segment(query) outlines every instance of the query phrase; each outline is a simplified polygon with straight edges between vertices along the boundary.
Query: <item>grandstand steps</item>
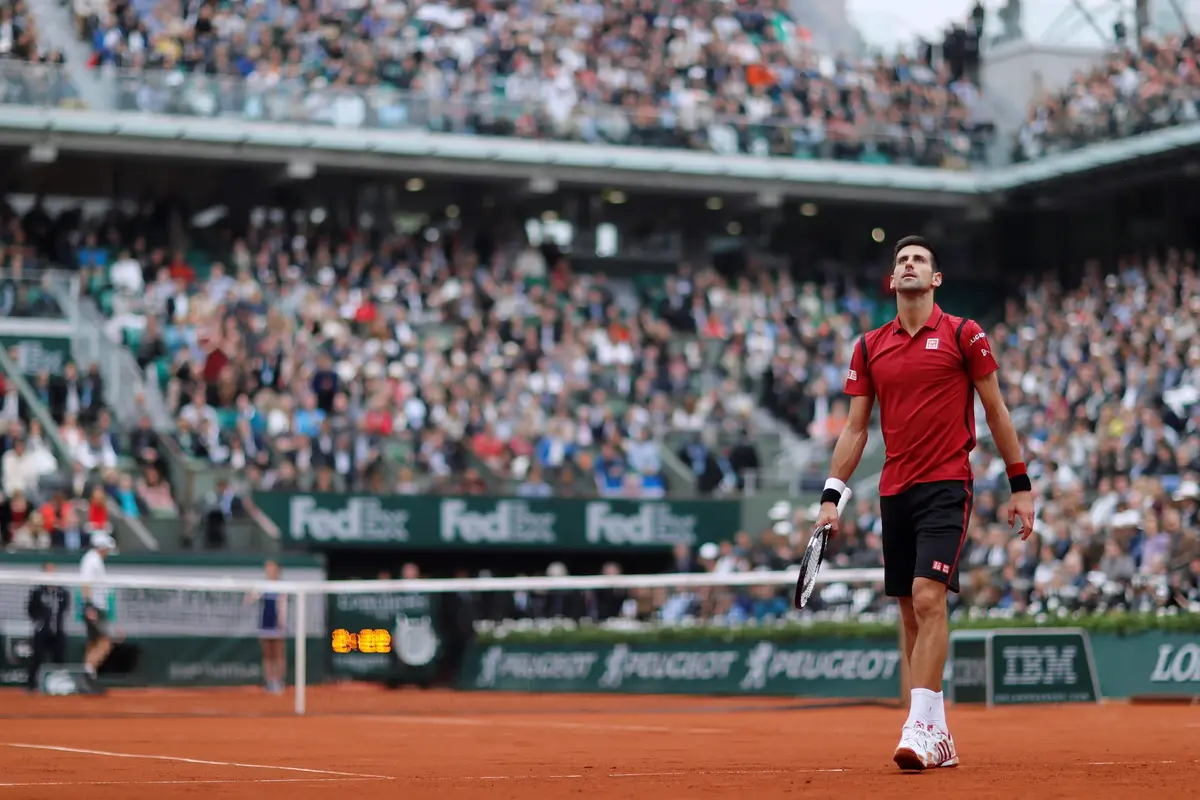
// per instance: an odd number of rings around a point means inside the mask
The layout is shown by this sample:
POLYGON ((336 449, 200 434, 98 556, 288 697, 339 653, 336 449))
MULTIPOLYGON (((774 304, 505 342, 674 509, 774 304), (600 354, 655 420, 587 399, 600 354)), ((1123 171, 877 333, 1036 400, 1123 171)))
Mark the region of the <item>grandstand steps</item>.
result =
POLYGON ((669 493, 672 498, 679 497, 685 498, 697 495, 694 473, 678 456, 670 447, 660 444, 659 451, 669 493))
MULTIPOLYGON (((36 509, 55 489, 71 485, 73 472, 74 456, 60 434, 57 424, 46 407, 41 403, 33 388, 4 348, 0 347, 0 369, 6 382, 16 386, 26 414, 39 422, 44 432, 46 441, 57 463, 57 471, 38 480, 37 491, 29 497, 31 507, 36 509)), ((120 549, 126 552, 138 552, 157 551, 161 549, 153 534, 137 519, 125 515, 115 501, 110 498, 107 504, 112 531, 120 549)))
POLYGON ((157 380, 147 380, 128 346, 111 346, 122 339, 121 321, 109 322, 91 297, 84 297, 59 273, 55 273, 47 283, 49 290, 66 313, 74 328, 71 343, 72 358, 84 369, 94 363, 99 365, 105 389, 105 403, 122 426, 132 426, 145 413, 157 431, 169 429, 172 421, 157 380))
POLYGON ((113 109, 115 105, 114 83, 103 80, 100 75, 89 67, 93 53, 89 44, 80 38, 76 29, 71 5, 52 0, 27 0, 26 5, 36 23, 41 43, 49 48, 61 52, 65 58, 64 69, 83 103, 90 109, 100 111, 113 109))

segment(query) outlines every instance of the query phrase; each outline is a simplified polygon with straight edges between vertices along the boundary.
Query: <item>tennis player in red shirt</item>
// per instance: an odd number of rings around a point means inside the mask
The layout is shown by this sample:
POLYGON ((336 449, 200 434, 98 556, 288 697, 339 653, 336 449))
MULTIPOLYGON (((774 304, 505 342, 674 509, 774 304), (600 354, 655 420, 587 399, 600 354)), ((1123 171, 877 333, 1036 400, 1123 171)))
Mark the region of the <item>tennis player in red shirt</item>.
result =
POLYGON ((958 755, 947 725, 942 692, 942 676, 948 648, 947 591, 959 591, 958 568, 972 506, 972 472, 968 456, 975 446, 974 394, 978 391, 996 447, 1005 461, 1012 495, 1009 506, 1009 525, 1018 519, 1023 540, 1032 533, 1034 514, 1032 487, 1021 456, 1020 445, 998 384, 998 366, 992 347, 977 322, 948 314, 934 303, 934 290, 943 283, 934 250, 921 236, 909 236, 896 243, 890 287, 897 293, 897 318, 863 336, 855 346, 844 389, 851 399, 848 422, 836 442, 817 526, 837 526, 837 500, 861 459, 874 402, 878 398, 886 459, 879 485, 886 594, 897 598, 906 635, 906 659, 910 665, 911 708, 893 759, 904 770, 958 766, 958 755))

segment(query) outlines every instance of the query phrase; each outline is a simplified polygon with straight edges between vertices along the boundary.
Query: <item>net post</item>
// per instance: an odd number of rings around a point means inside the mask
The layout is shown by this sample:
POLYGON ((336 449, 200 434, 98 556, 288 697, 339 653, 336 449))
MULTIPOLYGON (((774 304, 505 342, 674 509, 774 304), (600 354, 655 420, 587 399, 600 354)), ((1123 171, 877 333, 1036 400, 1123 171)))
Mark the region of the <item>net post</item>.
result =
POLYGON ((296 613, 294 655, 295 714, 302 716, 306 714, 307 662, 306 652, 307 636, 307 592, 298 590, 296 601, 296 613))

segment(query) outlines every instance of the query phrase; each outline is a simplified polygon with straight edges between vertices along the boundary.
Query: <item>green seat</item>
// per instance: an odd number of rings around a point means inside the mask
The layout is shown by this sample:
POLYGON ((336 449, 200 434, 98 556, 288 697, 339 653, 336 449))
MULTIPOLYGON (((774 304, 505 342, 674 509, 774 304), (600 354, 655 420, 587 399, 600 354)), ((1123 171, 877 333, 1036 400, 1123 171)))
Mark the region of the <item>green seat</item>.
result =
POLYGON ((169 359, 164 357, 159 359, 154 362, 154 366, 157 374, 157 378, 161 389, 165 390, 172 376, 171 367, 171 363, 169 359))
POLYGON ((135 350, 139 348, 142 338, 142 329, 137 327, 123 328, 123 338, 125 345, 131 349, 135 350))

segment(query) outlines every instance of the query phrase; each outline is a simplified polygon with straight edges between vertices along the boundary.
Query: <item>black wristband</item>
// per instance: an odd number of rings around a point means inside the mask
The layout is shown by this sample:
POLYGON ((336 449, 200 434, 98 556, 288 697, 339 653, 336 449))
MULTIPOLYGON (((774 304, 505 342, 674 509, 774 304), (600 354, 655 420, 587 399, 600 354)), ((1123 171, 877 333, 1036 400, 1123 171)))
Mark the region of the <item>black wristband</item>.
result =
POLYGON ((1027 491, 1032 491, 1032 486, 1031 481, 1027 473, 1021 473, 1009 478, 1010 489, 1012 493, 1027 491))
POLYGON ((841 492, 835 489, 827 488, 822 491, 821 500, 822 504, 828 503, 839 504, 841 497, 841 492))

